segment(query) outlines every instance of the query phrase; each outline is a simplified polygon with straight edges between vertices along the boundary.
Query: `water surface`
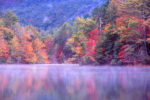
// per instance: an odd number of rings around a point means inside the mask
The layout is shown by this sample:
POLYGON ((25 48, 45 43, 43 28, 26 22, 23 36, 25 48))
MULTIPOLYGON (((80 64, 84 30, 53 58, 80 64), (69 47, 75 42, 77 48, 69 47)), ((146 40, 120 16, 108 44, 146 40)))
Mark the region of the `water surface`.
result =
POLYGON ((98 67, 88 66, 90 67, 84 66, 80 67, 79 65, 69 65, 61 64, 63 65, 55 64, 51 64, 53 65, 44 64, 46 65, 40 64, 42 65, 1 65, 0 68, 0 100, 150 100, 150 68, 142 67, 106 67, 98 67))

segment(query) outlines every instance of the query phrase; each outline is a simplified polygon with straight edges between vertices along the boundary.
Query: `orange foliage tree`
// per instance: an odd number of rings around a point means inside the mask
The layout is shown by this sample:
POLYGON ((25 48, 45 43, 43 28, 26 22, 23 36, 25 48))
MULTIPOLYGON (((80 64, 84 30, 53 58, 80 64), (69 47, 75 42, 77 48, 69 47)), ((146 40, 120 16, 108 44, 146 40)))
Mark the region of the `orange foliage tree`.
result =
POLYGON ((5 63, 9 55, 7 54, 9 54, 9 50, 8 46, 5 42, 4 39, 0 38, 0 63, 5 63))
POLYGON ((37 57, 35 53, 34 52, 31 40, 31 37, 26 33, 24 33, 22 37, 22 42, 21 40, 22 49, 21 47, 22 51, 22 63, 36 63, 37 61, 37 57))
POLYGON ((38 39, 40 38, 35 38, 37 39, 33 40, 33 44, 34 52, 36 53, 37 57, 38 63, 49 63, 48 56, 46 52, 46 48, 44 43, 40 40, 38 39))

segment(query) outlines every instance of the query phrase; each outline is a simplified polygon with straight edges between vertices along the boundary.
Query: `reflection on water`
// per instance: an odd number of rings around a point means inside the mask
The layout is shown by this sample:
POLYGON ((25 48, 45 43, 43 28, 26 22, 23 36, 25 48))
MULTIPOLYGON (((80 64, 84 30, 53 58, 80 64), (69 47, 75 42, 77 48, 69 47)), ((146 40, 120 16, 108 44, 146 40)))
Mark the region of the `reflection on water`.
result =
POLYGON ((150 69, 148 68, 132 68, 112 67, 114 68, 104 67, 99 68, 97 67, 79 67, 79 65, 1 65, 0 70, 0 100, 150 100, 150 69))

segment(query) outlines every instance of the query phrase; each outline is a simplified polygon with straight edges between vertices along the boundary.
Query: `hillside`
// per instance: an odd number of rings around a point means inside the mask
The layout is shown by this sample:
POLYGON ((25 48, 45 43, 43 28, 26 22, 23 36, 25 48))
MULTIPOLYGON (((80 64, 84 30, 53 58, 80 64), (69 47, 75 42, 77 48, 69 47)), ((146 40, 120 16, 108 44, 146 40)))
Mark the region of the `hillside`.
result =
POLYGON ((2 5, 0 9, 3 10, 10 9, 15 13, 16 13, 20 20, 22 24, 27 25, 27 24, 31 24, 39 28, 46 29, 49 27, 58 27, 64 23, 66 21, 71 21, 77 16, 84 15, 82 16, 88 17, 89 15, 89 13, 94 7, 98 5, 101 6, 106 0, 7 0, 5 1, 0 1, 1 6, 2 5))

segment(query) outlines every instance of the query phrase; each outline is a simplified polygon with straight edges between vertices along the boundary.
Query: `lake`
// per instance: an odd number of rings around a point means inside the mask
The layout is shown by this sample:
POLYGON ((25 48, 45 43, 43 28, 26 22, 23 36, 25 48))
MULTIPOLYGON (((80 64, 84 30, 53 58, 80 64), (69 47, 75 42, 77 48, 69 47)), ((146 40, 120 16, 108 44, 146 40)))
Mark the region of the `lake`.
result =
POLYGON ((0 100, 150 100, 150 68, 146 67, 122 67, 96 66, 98 67, 90 66, 83 66, 68 64, 41 64, 37 65, 0 65, 0 100))

